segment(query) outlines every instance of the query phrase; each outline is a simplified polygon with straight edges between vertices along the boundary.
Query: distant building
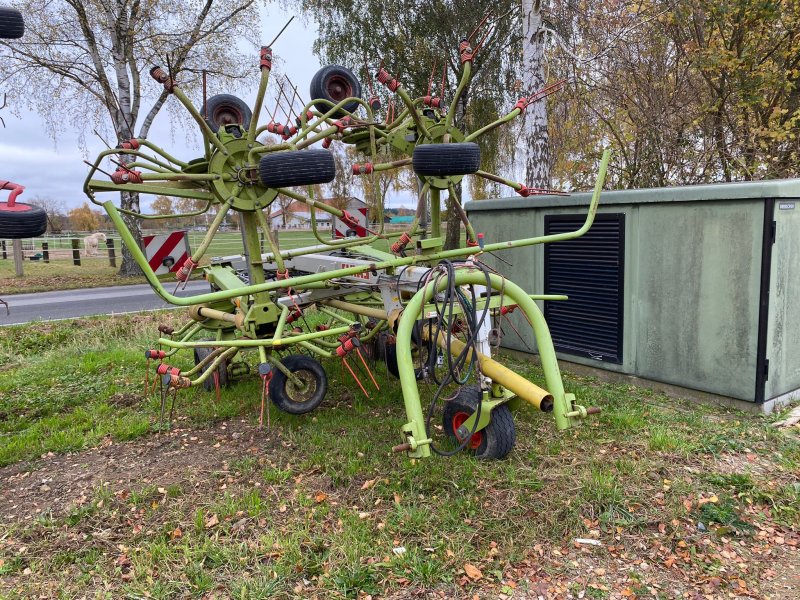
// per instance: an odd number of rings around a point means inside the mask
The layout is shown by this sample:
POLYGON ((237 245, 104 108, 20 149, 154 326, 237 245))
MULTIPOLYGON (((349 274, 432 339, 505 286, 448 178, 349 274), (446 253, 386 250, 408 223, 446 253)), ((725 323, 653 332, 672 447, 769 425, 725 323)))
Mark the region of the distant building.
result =
MULTIPOLYGON (((284 225, 283 209, 278 209, 270 214, 270 220, 273 229, 309 229, 312 227, 311 218, 311 210, 309 206, 302 202, 294 201, 286 207, 286 216, 284 225)), ((324 211, 316 209, 316 220, 317 228, 322 229, 330 229, 332 222, 332 215, 324 211)))

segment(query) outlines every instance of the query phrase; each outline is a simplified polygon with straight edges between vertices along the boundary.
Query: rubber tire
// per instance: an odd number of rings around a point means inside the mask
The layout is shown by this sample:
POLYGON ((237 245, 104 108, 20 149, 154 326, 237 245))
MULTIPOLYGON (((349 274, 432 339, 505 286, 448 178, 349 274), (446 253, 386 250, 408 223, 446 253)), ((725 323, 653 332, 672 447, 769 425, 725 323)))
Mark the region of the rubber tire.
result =
MULTIPOLYGON (((219 384, 220 388, 227 387, 229 383, 227 367, 228 365, 227 361, 224 361, 216 368, 219 375, 219 384)), ((194 349, 195 365, 199 364, 203 359, 214 351, 214 348, 204 347, 198 347, 194 349)), ((213 374, 202 383, 204 389, 209 392, 215 391, 215 387, 213 374)), ((208 369, 205 367, 200 371, 204 373, 208 369)))
MULTIPOLYGON (((347 97, 360 98, 362 93, 360 82, 351 70, 339 65, 327 65, 316 72, 310 83, 310 96, 312 100, 322 99, 327 100, 335 104, 347 97), (330 85, 338 81, 345 85, 342 94, 331 94, 330 85)), ((336 111, 332 116, 336 119, 355 112, 359 108, 360 104, 354 101, 342 106, 343 110, 336 111)), ((325 103, 319 102, 314 105, 320 113, 325 114, 331 107, 325 103)))
POLYGON ((312 396, 307 401, 299 402, 292 399, 287 390, 288 379, 280 370, 276 369, 269 383, 268 389, 269 395, 275 405, 284 412, 296 415, 308 413, 318 407, 324 399, 327 392, 328 385, 327 374, 320 362, 306 355, 292 355, 285 358, 280 362, 292 373, 304 372, 311 373, 315 380, 316 388, 312 396))
POLYGON ((16 202, 14 206, 26 207, 28 210, 20 211, 3 210, 7 203, 0 203, 0 239, 18 239, 38 237, 44 234, 47 229, 47 215, 44 209, 40 207, 16 202))
POLYGON ((219 94, 208 98, 201 111, 201 115, 208 115, 205 119, 211 130, 216 133, 223 125, 239 124, 246 130, 249 126, 252 116, 251 110, 245 102, 237 97, 229 94, 219 94), (222 117, 226 114, 236 117, 229 122, 222 122, 222 117))
MULTIPOLYGON (((514 447, 516 439, 516 432, 512 413, 505 403, 493 409, 490 422, 482 431, 482 440, 480 446, 474 450, 475 456, 480 460, 501 459, 507 456, 514 447)), ((476 410, 482 397, 482 393, 479 385, 469 385, 461 388, 455 398, 445 403, 443 415, 443 427, 446 434, 456 440, 456 435, 453 426, 453 417, 460 412, 465 412, 472 414, 476 410)))
POLYGON ((472 174, 479 170, 481 158, 480 148, 476 143, 470 142, 460 142, 462 143, 432 144, 417 145, 414 149, 412 161, 414 172, 418 175, 423 176, 442 177, 472 174))
POLYGON ((322 149, 308 149, 297 151, 289 151, 267 154, 260 159, 259 172, 261 184, 269 188, 281 188, 329 183, 336 178, 336 167, 333 155, 330 151, 322 149))
MULTIPOLYGON (((385 360, 388 372, 396 378, 399 378, 399 367, 397 359, 397 355, 396 344, 386 344, 385 349, 385 360)), ((412 343, 416 346, 420 346, 421 334, 419 329, 420 325, 415 325, 412 331, 412 343)), ((417 367, 415 370, 415 376, 418 381, 423 379, 425 375, 425 371, 424 367, 417 367)), ((432 359, 433 344, 429 340, 428 345, 428 359, 432 359)))
POLYGON ((18 39, 22 37, 25 31, 24 20, 22 14, 16 9, 8 7, 0 7, 0 38, 7 39, 18 39))

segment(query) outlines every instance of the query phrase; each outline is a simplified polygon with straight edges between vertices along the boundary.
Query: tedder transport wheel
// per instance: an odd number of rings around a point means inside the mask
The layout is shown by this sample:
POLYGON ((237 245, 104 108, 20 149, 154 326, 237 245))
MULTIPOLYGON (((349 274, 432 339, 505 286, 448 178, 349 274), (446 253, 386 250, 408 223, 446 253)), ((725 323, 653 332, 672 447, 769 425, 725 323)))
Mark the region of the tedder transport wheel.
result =
POLYGON ((17 239, 37 237, 45 233, 47 226, 47 216, 45 210, 39 207, 17 202, 10 206, 4 202, 0 202, 0 239, 17 239))
MULTIPOLYGON (((361 98, 361 88, 360 83, 352 71, 345 67, 338 65, 328 65, 319 70, 312 79, 310 86, 310 97, 316 99, 323 99, 336 104, 349 97, 361 98)), ((343 110, 338 111, 332 115, 338 117, 346 116, 344 111, 350 113, 355 112, 359 106, 356 101, 343 105, 343 110)), ((323 115, 331 109, 330 105, 321 102, 314 105, 323 115)))
MULTIPOLYGON (((222 388, 227 386, 229 381, 228 376, 228 363, 226 359, 217 367, 217 371, 219 382, 219 387, 222 388)), ((213 352, 213 348, 201 347, 197 347, 194 350, 195 365, 199 364, 204 359, 213 352)), ((205 390, 210 392, 216 389, 213 372, 203 383, 203 387, 205 390)), ((207 366, 202 369, 203 374, 207 370, 207 366)))
POLYGON ((25 31, 23 18, 20 12, 13 8, 0 6, 0 38, 11 39, 17 39, 22 37, 25 31))
POLYGON ((268 389, 270 398, 278 408, 285 412, 297 415, 307 413, 316 408, 323 400, 327 391, 327 376, 323 367, 316 359, 303 355, 291 355, 281 361, 284 366, 299 379, 303 382, 303 388, 296 387, 280 370, 275 369, 268 389))
MULTIPOLYGON (((474 434, 466 447, 474 451, 477 458, 482 459, 502 459, 514 448, 516 435, 513 416, 507 405, 503 404, 492 410, 490 423, 483 429, 474 434)), ((482 394, 479 385, 470 385, 461 388, 456 396, 445 403, 443 415, 443 426, 447 435, 459 441, 456 434, 458 429, 476 410, 481 400, 482 394)))
POLYGON ((318 184, 332 182, 336 175, 335 159, 330 151, 322 149, 309 149, 298 151, 290 151, 267 154, 260 159, 259 168, 259 173, 262 184, 269 188, 278 188, 318 184))
POLYGON ((479 170, 481 154, 479 146, 472 142, 461 142, 463 143, 427 144, 416 146, 413 153, 413 170, 417 175, 439 177, 472 174, 479 170))
POLYGON ((246 130, 249 126, 252 115, 251 110, 245 102, 235 96, 227 94, 220 94, 211 97, 203 107, 201 113, 212 131, 216 132, 222 127, 229 125, 240 125, 246 130))
MULTIPOLYGON (((431 360, 434 360, 433 344, 430 340, 423 342, 421 329, 424 325, 416 323, 412 331, 412 357, 415 367, 415 375, 417 380, 421 380, 426 376, 426 372, 431 368, 431 360)), ((385 344, 385 354, 384 356, 388 372, 399 379, 399 368, 397 358, 397 349, 395 343, 385 344)))

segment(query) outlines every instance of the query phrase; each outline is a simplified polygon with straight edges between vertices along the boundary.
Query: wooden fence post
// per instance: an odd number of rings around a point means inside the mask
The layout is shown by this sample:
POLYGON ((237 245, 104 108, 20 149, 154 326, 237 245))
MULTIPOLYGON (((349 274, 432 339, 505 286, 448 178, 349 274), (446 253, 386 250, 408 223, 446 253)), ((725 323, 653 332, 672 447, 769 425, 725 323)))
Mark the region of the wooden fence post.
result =
POLYGON ((24 261, 24 257, 21 239, 14 239, 12 242, 13 251, 15 266, 15 272, 17 277, 23 277, 24 273, 23 263, 24 261))
POLYGON ((116 258, 114 240, 113 238, 106 239, 106 243, 108 251, 108 255, 110 267, 116 268, 116 258))
POLYGON ((47 242, 42 242, 41 247, 42 245, 43 262, 45 263, 49 263, 49 243, 47 242))
POLYGON ((80 266, 81 264, 79 245, 79 239, 73 238, 71 241, 72 248, 73 262, 73 266, 80 266))
POLYGON ((2 240, 0 243, 2 250, 2 257, 4 260, 8 258, 7 255, 6 241, 2 240))

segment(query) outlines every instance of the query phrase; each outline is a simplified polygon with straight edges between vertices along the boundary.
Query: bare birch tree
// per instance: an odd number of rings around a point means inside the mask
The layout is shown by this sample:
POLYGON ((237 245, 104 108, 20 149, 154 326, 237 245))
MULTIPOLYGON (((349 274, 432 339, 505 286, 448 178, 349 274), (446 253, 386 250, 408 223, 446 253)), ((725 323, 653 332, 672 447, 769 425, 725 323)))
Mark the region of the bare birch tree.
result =
MULTIPOLYGON (((41 115, 54 138, 71 126, 80 132, 81 139, 94 128, 112 132, 117 144, 134 137, 147 138, 155 118, 166 102, 168 93, 146 74, 153 65, 170 66, 173 75, 190 93, 198 87, 200 70, 207 69, 216 80, 238 78, 256 61, 242 56, 239 41, 250 39, 259 29, 255 0, 53 0, 21 0, 13 4, 24 13, 27 34, 20 40, 0 41, 0 81, 9 94, 41 115)), ((122 208, 140 212, 138 193, 121 193, 122 208)), ((136 274, 139 270, 127 249, 123 247, 122 275, 136 274)), ((125 218, 138 242, 141 237, 137 218, 125 218)))

